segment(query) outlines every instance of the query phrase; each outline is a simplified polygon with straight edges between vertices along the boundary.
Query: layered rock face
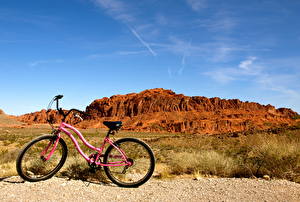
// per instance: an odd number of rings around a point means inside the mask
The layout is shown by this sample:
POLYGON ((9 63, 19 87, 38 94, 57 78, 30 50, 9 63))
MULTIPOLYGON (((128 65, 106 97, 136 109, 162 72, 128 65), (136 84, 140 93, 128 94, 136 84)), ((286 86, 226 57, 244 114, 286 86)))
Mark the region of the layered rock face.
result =
MULTIPOLYGON (((293 118, 298 114, 289 109, 283 108, 277 109, 270 105, 262 105, 252 102, 243 102, 237 99, 233 99, 229 100, 217 98, 209 98, 198 96, 189 97, 182 94, 177 94, 170 90, 160 89, 143 90, 141 93, 133 93, 125 95, 116 95, 109 98, 98 99, 93 102, 86 108, 86 112, 90 115, 86 120, 78 125, 82 127, 103 127, 102 120, 120 120, 124 122, 124 129, 140 131, 161 131, 208 134, 242 131, 256 129, 264 129, 286 125, 292 125, 296 122, 293 118)), ((41 120, 45 111, 41 111, 36 114, 32 114, 36 118, 28 118, 28 115, 23 115, 23 121, 29 120, 32 122, 41 122, 41 120)))
MULTIPOLYGON (((48 123, 47 120, 47 111, 44 109, 38 112, 35 112, 19 116, 18 119, 19 121, 31 124, 38 123, 39 123, 43 124, 48 123)), ((57 111, 56 110, 52 110, 48 112, 49 120, 51 120, 52 123, 58 123, 62 120, 62 116, 58 115, 57 111)))

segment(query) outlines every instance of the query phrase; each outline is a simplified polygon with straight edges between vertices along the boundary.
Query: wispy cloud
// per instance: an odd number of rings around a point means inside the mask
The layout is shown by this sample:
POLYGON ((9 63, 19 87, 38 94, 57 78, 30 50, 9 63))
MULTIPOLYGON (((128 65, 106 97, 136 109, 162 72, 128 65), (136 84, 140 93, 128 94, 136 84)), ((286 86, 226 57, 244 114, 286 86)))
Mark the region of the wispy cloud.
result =
MULTIPOLYGON (((148 43, 153 47, 154 47, 161 52, 163 51, 177 55, 181 56, 183 58, 184 54, 189 57, 195 57, 202 58, 203 60, 215 63, 222 62, 227 62, 234 58, 233 57, 234 53, 238 52, 242 52, 253 51, 251 48, 244 46, 236 44, 222 40, 213 42, 205 43, 195 43, 191 44, 188 40, 184 40, 176 37, 172 35, 169 39, 169 43, 148 43)), ((254 50, 257 51, 262 51, 260 50, 254 50)))
POLYGON ((26 12, 23 13, 18 10, 2 9, 0 9, 0 20, 2 21, 6 21, 16 23, 22 23, 28 25, 44 28, 42 29, 49 29, 49 27, 55 27, 61 19, 56 16, 36 15, 26 12))
POLYGON ((205 0, 186 0, 187 4, 195 11, 198 11, 206 7, 207 7, 207 1, 205 0))
POLYGON ((155 18, 157 23, 157 24, 162 25, 164 26, 168 24, 169 22, 165 15, 159 14, 157 14, 155 18))
POLYGON ((95 59, 107 57, 121 56, 138 55, 144 54, 144 55, 148 53, 148 50, 141 50, 139 51, 120 51, 109 53, 97 53, 91 54, 86 57, 86 59, 95 59))
POLYGON ((199 27, 204 28, 211 32, 221 32, 222 34, 226 34, 222 32, 230 32, 238 25, 238 21, 239 21, 237 18, 232 16, 231 13, 224 11, 220 11, 216 13, 215 14, 204 19, 199 19, 195 21, 196 25, 196 27, 199 27))
POLYGON ((231 81, 235 80, 237 79, 233 76, 232 75, 233 69, 229 68, 225 68, 227 69, 217 69, 213 71, 205 72, 203 74, 210 77, 211 78, 217 82, 222 83, 220 84, 225 84, 230 82, 231 81))
POLYGON ((178 74, 181 75, 182 75, 183 72, 186 66, 186 60, 189 55, 190 55, 189 50, 190 52, 191 42, 192 41, 190 41, 187 46, 183 47, 184 48, 184 52, 181 60, 181 68, 178 70, 178 74))
POLYGON ((112 17, 117 20, 119 20, 123 22, 123 23, 127 23, 131 22, 135 20, 135 18, 128 10, 128 6, 121 1, 115 0, 92 0, 96 5, 101 7, 106 10, 107 13, 112 17))
POLYGON ((242 80, 251 83, 256 86, 257 90, 263 90, 274 91, 278 92, 282 95, 286 95, 292 99, 300 98, 300 91, 295 89, 299 88, 299 75, 292 73, 285 73, 274 71, 276 64, 268 63, 273 67, 271 68, 265 66, 268 62, 263 63, 261 62, 257 62, 257 57, 251 56, 243 60, 235 67, 228 67, 218 68, 214 70, 205 73, 203 74, 210 77, 214 80, 222 84, 230 83, 231 81, 235 81, 242 80))
POLYGON ((61 59, 55 59, 53 60, 40 60, 34 61, 30 63, 29 62, 29 66, 33 67, 38 66, 43 64, 54 63, 61 63, 65 61, 61 59))
POLYGON ((225 18, 214 19, 198 20, 199 26, 205 28, 206 28, 210 31, 214 32, 223 31, 229 31, 233 29, 236 25, 237 23, 235 19, 233 18, 227 17, 223 17, 225 18))
POLYGON ((247 57, 249 58, 245 60, 240 62, 239 67, 240 68, 245 70, 249 70, 249 69, 253 63, 257 58, 252 56, 251 57, 247 57))
POLYGON ((157 53, 153 50, 149 44, 150 43, 148 43, 142 39, 140 35, 132 28, 130 28, 131 31, 138 40, 144 45, 153 56, 157 56, 157 53))
POLYGON ((168 67, 168 74, 169 78, 170 78, 174 77, 172 75, 172 71, 170 67, 168 67))
POLYGON ((88 59, 98 59, 99 58, 111 56, 113 54, 101 53, 93 53, 95 54, 91 54, 86 57, 88 59))
POLYGON ((145 51, 144 50, 140 51, 118 51, 117 54, 120 55, 138 55, 147 53, 149 51, 145 51))
POLYGON ((216 44, 211 44, 206 47, 211 50, 210 51, 211 56, 207 58, 211 58, 209 60, 215 63, 227 61, 231 59, 231 54, 235 51, 237 51, 242 48, 237 48, 235 45, 223 43, 214 43, 216 44))
POLYGON ((253 63, 255 59, 257 58, 252 56, 242 61, 235 67, 226 67, 218 68, 214 70, 207 72, 203 73, 206 75, 210 77, 216 81, 222 83, 227 83, 234 80, 242 80, 249 76, 254 77, 260 77, 258 76, 265 74, 262 72, 263 68, 261 65, 255 64, 253 63))

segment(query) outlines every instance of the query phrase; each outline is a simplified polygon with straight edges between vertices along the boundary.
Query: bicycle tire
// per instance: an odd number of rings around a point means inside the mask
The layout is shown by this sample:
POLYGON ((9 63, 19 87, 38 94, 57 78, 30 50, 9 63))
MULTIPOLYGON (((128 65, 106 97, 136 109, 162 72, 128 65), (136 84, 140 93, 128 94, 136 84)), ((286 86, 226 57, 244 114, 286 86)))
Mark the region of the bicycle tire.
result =
MULTIPOLYGON (((121 187, 137 187, 143 184, 149 180, 153 173, 155 168, 155 158, 153 153, 150 147, 144 142, 140 140, 133 138, 125 138, 117 140, 114 144, 123 150, 128 158, 133 162, 133 165, 126 168, 126 172, 124 173, 125 166, 104 166, 104 170, 107 176, 112 182, 121 187), (142 169, 145 164, 145 173, 142 173, 142 169), (134 177, 140 177, 136 180, 133 180, 134 177), (121 172, 122 168, 124 170, 121 172), (146 157, 150 159, 146 159, 146 157), (130 171, 130 173, 127 172, 130 171)), ((113 153, 120 154, 120 153, 114 146, 110 145, 107 149, 104 155, 104 159, 103 160, 105 164, 109 164, 111 160, 114 161, 113 156, 117 156, 113 153)))
MULTIPOLYGON (((42 159, 41 153, 50 143, 55 141, 57 137, 53 135, 44 135, 39 137, 38 137, 30 142, 26 145, 24 147, 20 152, 17 158, 16 163, 16 168, 18 173, 20 177, 27 181, 34 182, 45 180, 49 179, 59 171, 64 164, 67 158, 68 150, 67 146, 64 140, 61 137, 56 149, 50 159, 46 161, 42 159), (46 169, 46 166, 50 166, 54 168, 46 169)), ((49 151, 52 147, 50 146, 49 151)))

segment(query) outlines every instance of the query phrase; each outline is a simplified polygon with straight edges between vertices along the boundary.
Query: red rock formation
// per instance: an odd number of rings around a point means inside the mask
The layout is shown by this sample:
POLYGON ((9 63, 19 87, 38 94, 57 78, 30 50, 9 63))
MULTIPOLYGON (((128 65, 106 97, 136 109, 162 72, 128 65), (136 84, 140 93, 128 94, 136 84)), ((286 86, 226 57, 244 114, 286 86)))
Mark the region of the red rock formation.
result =
MULTIPOLYGON (((43 110, 36 112, 31 113, 22 115, 17 118, 19 121, 30 124, 34 124, 37 123, 44 124, 48 123, 47 121, 47 117, 51 122, 52 123, 60 123, 62 119, 62 116, 58 114, 59 113, 55 110, 50 110, 47 114, 47 110, 43 109, 43 110)), ((67 122, 70 122, 70 118, 71 118, 70 116, 68 120, 67 118, 67 122)))
MULTIPOLYGON (((296 122, 292 118, 298 114, 289 109, 283 108, 277 109, 270 105, 262 105, 252 102, 243 102, 237 99, 231 99, 229 100, 217 98, 209 98, 197 96, 190 97, 179 94, 175 94, 172 90, 156 89, 142 91, 141 93, 133 93, 125 95, 116 95, 109 98, 105 97, 94 101, 86 108, 86 112, 91 115, 84 121, 78 125, 82 127, 103 127, 102 120, 122 120, 124 123, 124 128, 129 130, 144 131, 163 131, 193 133, 219 133, 241 131, 255 129, 265 129, 276 126, 287 125, 292 125, 296 122)), ((45 123, 45 110, 28 115, 23 115, 22 121, 45 123)))

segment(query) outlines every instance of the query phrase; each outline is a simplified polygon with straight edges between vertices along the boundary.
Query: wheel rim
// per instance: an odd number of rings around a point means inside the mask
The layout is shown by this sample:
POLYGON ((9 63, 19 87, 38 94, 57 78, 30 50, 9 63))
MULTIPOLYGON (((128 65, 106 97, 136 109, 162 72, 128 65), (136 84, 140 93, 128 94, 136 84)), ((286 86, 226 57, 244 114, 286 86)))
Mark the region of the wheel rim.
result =
MULTIPOLYGON (((151 171, 152 163, 151 155, 148 149, 140 143, 136 142, 128 141, 124 141, 126 142, 118 143, 118 147, 123 151, 124 151, 129 161, 132 165, 128 166, 111 166, 107 167, 108 172, 115 181, 121 184, 126 184, 130 185, 133 184, 137 184, 142 181, 148 176, 151 171)), ((107 162, 110 163, 119 161, 124 160, 119 157, 121 156, 119 152, 115 147, 109 153, 107 157, 107 162)))
POLYGON ((56 149, 53 154, 49 160, 45 160, 45 159, 48 155, 53 147, 54 143, 52 139, 50 138, 46 138, 48 139, 43 139, 36 142, 28 148, 22 158, 21 165, 22 172, 27 178, 34 179, 39 179, 43 178, 52 174, 59 165, 61 161, 63 158, 64 149, 61 144, 59 141, 59 143, 56 148, 56 149), (43 156, 41 154, 50 143, 50 146, 47 151, 43 156))

